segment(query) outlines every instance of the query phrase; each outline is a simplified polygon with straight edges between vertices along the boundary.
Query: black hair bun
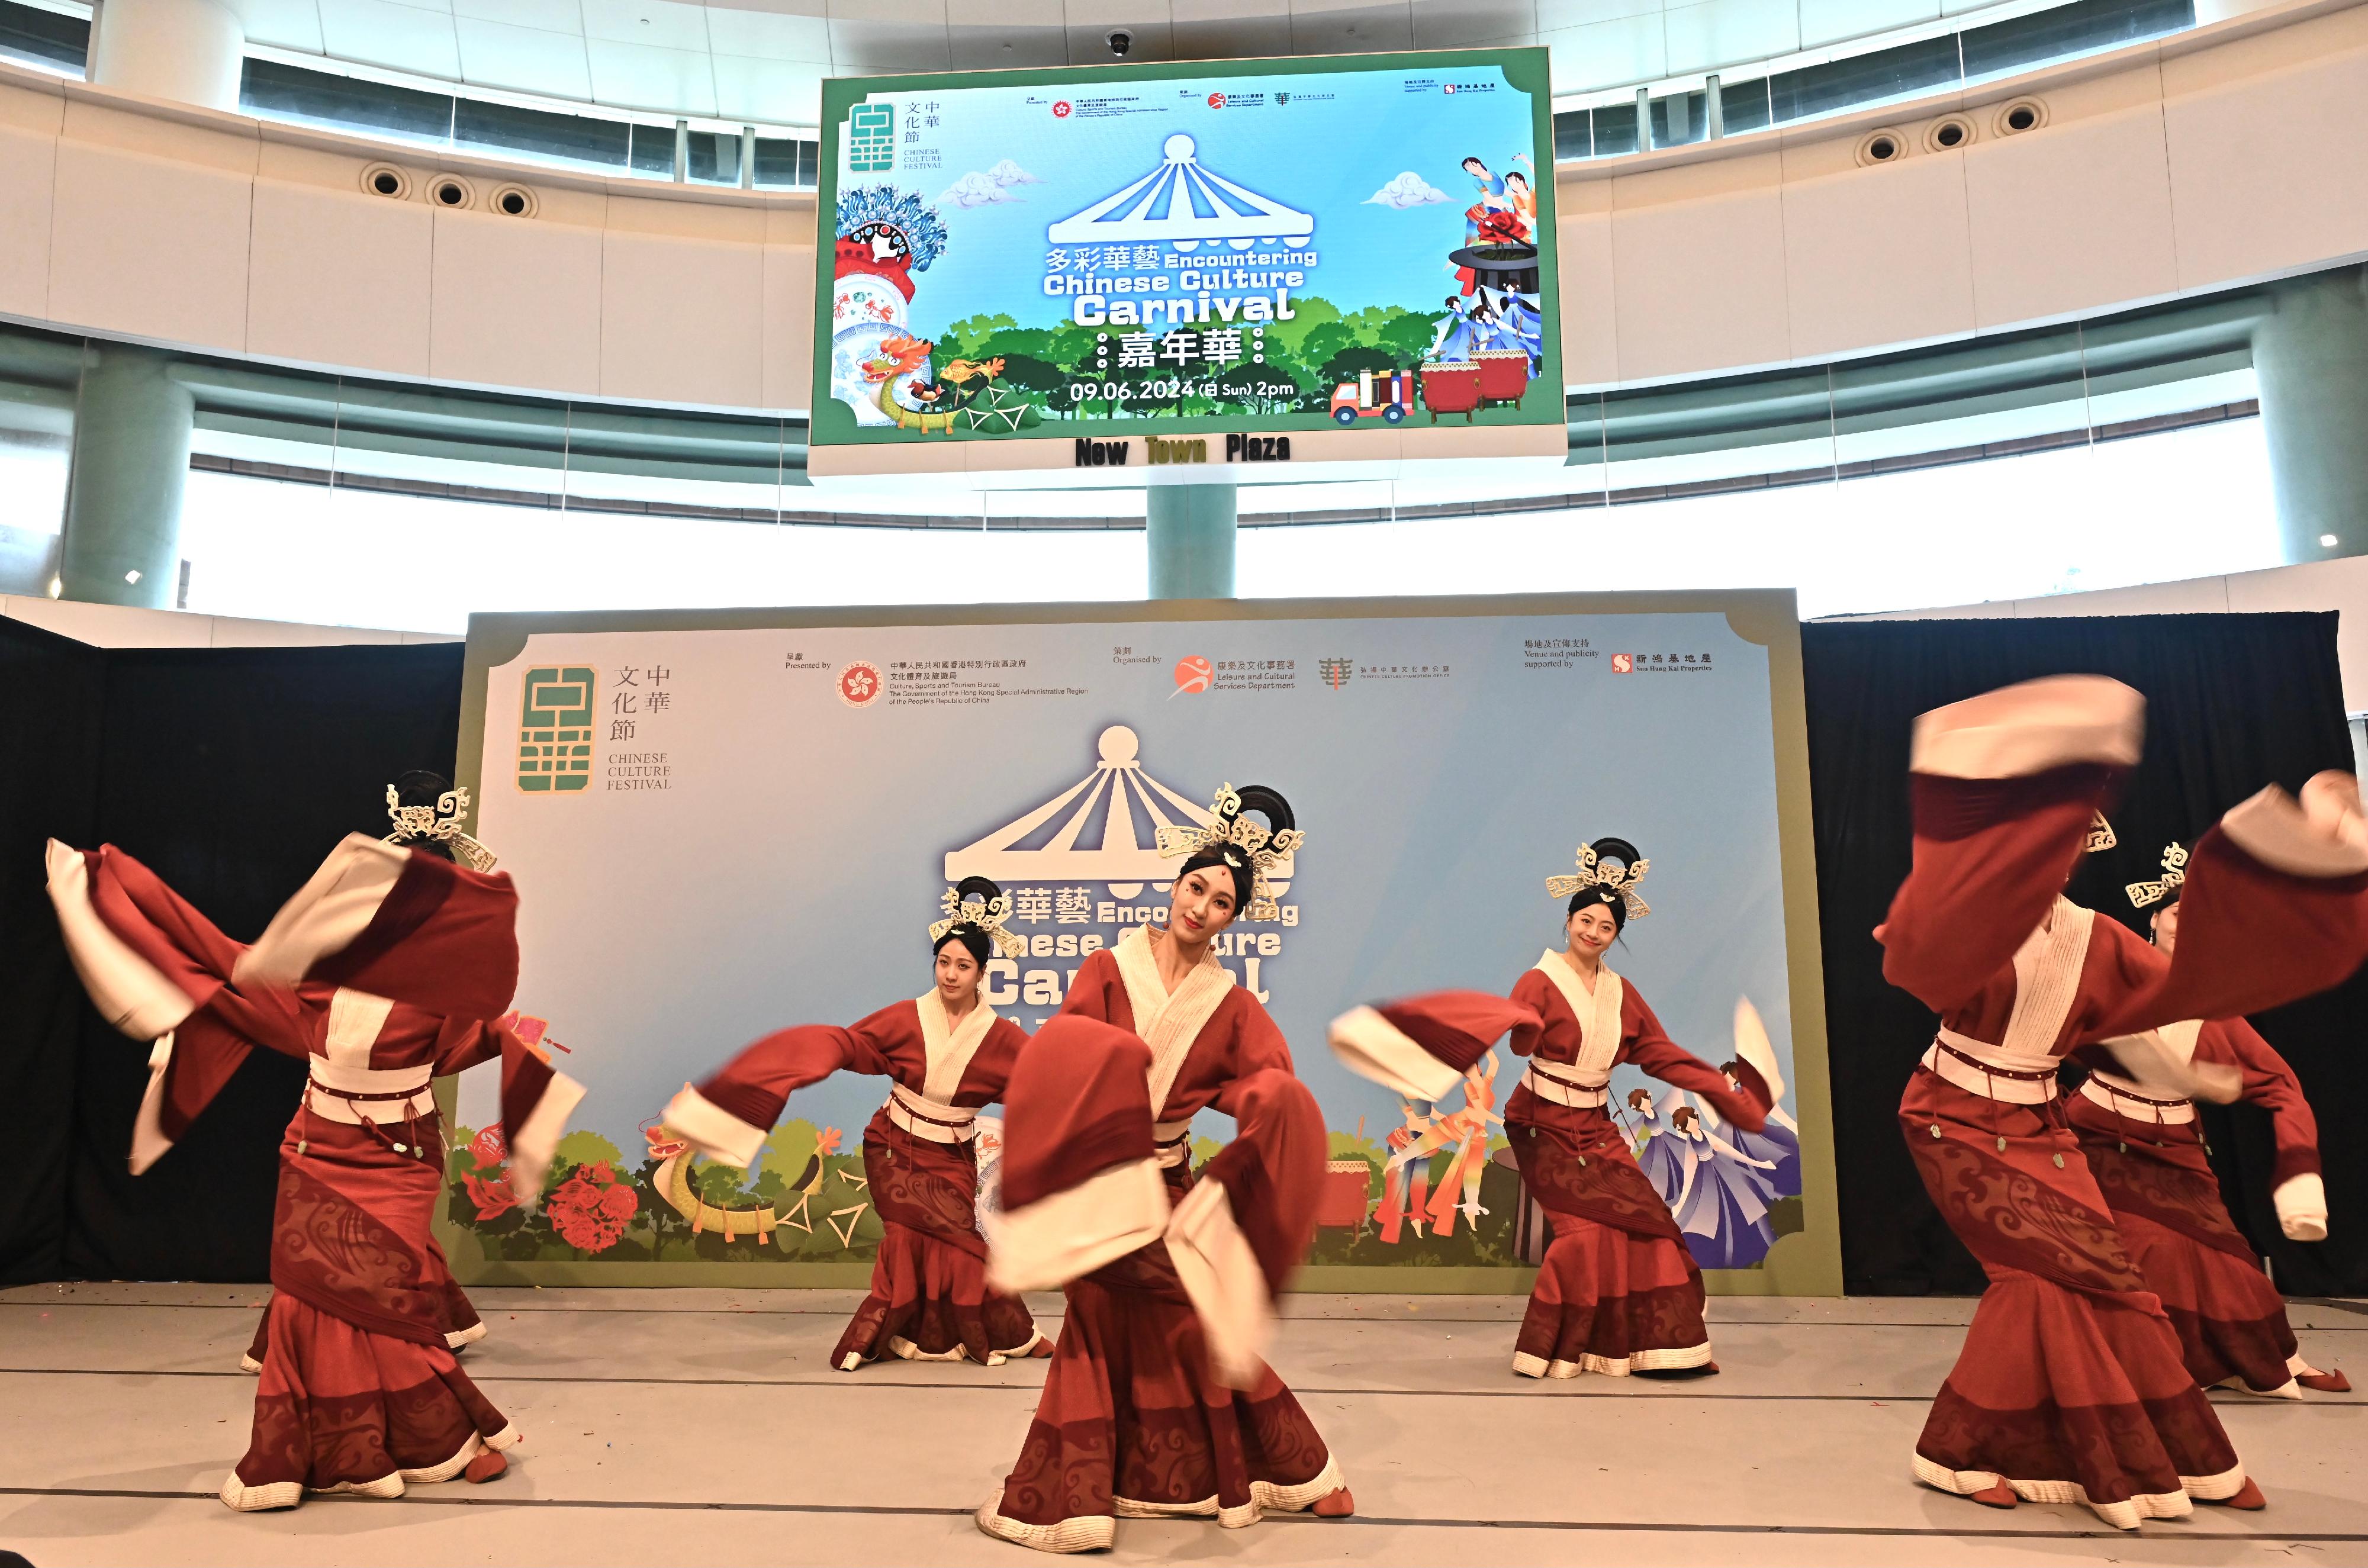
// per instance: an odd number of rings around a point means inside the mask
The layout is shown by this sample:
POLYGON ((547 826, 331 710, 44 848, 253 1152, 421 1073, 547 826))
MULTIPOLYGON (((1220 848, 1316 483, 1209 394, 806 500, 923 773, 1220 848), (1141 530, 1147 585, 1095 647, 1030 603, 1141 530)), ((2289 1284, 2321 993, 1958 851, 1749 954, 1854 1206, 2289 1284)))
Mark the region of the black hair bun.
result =
POLYGON ((1605 836, 1592 840, 1590 846, 1594 851, 1600 863, 1605 860, 1617 860, 1624 870, 1632 870, 1644 857, 1632 843, 1622 838, 1605 836))
POLYGON ((1240 803, 1235 816, 1254 812, 1266 819, 1270 835, 1292 830, 1295 825, 1295 817, 1288 801, 1277 790, 1262 785, 1251 785, 1236 791, 1240 803))
POLYGON ((413 769, 401 774, 394 782, 400 806, 436 808, 443 795, 452 790, 451 782, 442 774, 427 769, 413 769))
POLYGON ((973 875, 963 879, 956 885, 955 892, 958 904, 968 902, 974 897, 985 903, 991 909, 994 903, 1004 896, 997 883, 985 877, 973 875))

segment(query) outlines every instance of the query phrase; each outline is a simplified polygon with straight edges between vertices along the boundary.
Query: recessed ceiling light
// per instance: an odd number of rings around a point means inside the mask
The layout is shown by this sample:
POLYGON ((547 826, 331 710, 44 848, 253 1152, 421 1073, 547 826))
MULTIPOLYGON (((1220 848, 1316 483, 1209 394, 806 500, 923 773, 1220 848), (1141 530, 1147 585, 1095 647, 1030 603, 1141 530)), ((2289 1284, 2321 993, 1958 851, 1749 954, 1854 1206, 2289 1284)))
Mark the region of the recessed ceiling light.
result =
POLYGON ((142 574, 138 570, 127 571, 124 581, 128 584, 135 585, 141 580, 142 574))
POLYGON ((49 584, 47 589, 48 597, 53 599, 61 597, 63 585, 61 577, 53 575, 49 584))
POLYGON ((2331 548, 2336 546, 2340 542, 2337 535, 2330 533, 2319 536, 2319 542, 2322 547, 2331 548))

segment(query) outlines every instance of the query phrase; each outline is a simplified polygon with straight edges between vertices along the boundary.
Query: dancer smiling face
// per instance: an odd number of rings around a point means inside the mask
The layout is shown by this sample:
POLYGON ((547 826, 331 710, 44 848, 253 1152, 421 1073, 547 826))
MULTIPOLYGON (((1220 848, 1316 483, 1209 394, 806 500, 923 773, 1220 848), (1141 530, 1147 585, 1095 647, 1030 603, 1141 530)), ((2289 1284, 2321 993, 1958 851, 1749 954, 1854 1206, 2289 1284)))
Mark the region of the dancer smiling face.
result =
POLYGON ((975 926, 958 926, 939 939, 935 951, 934 977, 937 992, 950 1017, 962 1018, 977 1001, 990 939, 985 933, 975 926))
POLYGON ((1566 958, 1584 973, 1593 972, 1600 965, 1604 953, 1623 929, 1626 915, 1624 901, 1617 892, 1598 886, 1582 889, 1570 902, 1566 916, 1566 958))
POLYGON ((1173 885, 1167 930, 1181 956, 1196 961, 1210 941, 1231 923, 1251 895, 1254 875, 1247 858, 1235 852, 1204 851, 1190 859, 1173 885))

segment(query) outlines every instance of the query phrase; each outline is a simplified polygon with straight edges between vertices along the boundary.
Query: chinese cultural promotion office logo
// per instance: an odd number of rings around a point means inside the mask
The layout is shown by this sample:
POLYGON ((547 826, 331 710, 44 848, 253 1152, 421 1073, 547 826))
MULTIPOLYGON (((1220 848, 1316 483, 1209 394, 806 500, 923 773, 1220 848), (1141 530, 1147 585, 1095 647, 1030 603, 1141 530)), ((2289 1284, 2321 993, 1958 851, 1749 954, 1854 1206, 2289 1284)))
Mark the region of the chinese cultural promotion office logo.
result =
POLYGON ((1354 660, 1347 657, 1327 657, 1317 660, 1320 676, 1331 688, 1337 691, 1342 688, 1352 676, 1354 670, 1354 660))
POLYGON ((518 788, 528 793, 573 793, 587 790, 592 775, 593 710, 597 676, 589 665, 531 666, 523 675, 517 773, 518 788))
MULTIPOLYGON (((1113 723, 1099 733, 1094 768, 982 837, 946 853, 943 870, 949 882, 977 874, 996 881, 1012 900, 1011 930, 1028 943, 1025 958, 990 958, 981 995, 993 1006, 1030 1008, 1022 1026, 1033 1028, 1058 1008, 1084 957, 1115 944, 1132 926, 1164 925, 1169 906, 1167 892, 1183 859, 1161 855, 1156 845, 1162 828, 1204 829, 1216 822, 1210 809, 1149 775, 1139 759, 1140 739, 1132 727, 1113 723)), ((1247 989, 1268 1001, 1268 961, 1279 956, 1299 925, 1300 907, 1286 898, 1295 869, 1295 856, 1285 856, 1269 870, 1269 883, 1281 904, 1279 921, 1236 924, 1215 937, 1211 951, 1247 989)))

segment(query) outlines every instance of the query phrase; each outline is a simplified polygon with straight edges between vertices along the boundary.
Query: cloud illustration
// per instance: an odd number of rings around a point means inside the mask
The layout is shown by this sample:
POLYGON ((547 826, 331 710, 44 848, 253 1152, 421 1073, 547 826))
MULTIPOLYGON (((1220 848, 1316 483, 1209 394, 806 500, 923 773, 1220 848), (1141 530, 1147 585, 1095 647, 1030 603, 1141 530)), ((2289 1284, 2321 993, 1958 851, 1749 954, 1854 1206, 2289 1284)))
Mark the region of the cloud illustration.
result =
POLYGON ((1449 199, 1444 192, 1431 186, 1414 171, 1405 171, 1396 176, 1368 199, 1365 204, 1376 204, 1400 210, 1416 206, 1446 202, 1449 199))
POLYGON ((992 204, 1024 200, 1010 189, 1013 186, 1043 183, 1008 157, 984 172, 974 171, 963 175, 937 199, 941 203, 965 209, 992 204))
POLYGON ((998 203, 1022 200, 987 173, 973 171, 962 176, 937 199, 939 204, 966 209, 998 203))

